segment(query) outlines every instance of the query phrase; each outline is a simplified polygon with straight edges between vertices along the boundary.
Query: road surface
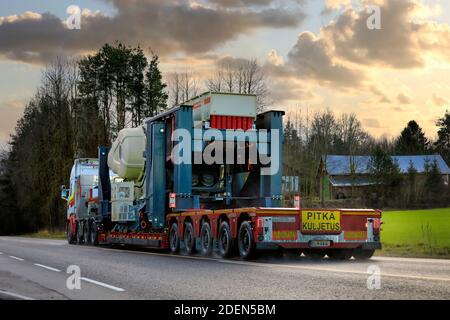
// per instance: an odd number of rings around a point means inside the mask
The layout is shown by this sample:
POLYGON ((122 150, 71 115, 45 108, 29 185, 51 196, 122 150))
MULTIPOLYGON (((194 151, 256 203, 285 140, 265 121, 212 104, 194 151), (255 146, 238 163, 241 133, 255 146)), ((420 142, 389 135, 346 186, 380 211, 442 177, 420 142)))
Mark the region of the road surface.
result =
POLYGON ((365 262, 352 261, 338 262, 326 260, 320 261, 308 261, 304 256, 297 259, 262 259, 250 262, 201 257, 175 256, 155 251, 118 248, 69 245, 64 241, 15 237, 0 237, 0 299, 273 299, 450 299, 450 260, 418 259, 375 257, 365 262), (68 266, 78 266, 80 270, 80 289, 73 288, 74 276, 67 287, 67 279, 74 274, 67 273, 68 266), (368 289, 368 277, 380 270, 380 286, 377 290, 377 281, 369 281, 372 289, 368 289))

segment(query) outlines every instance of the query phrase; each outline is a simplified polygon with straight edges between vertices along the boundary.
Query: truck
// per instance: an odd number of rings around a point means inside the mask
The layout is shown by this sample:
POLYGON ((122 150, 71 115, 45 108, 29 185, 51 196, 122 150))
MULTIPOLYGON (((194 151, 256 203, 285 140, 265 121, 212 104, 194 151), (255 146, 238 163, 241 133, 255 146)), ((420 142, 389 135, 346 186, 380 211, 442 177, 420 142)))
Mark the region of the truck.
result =
POLYGON ((217 254, 224 258, 239 257, 246 260, 254 258, 261 251, 280 252, 296 256, 304 255, 314 258, 322 258, 326 255, 333 260, 368 259, 380 248, 381 210, 370 209, 303 208, 298 196, 293 207, 282 207, 282 181, 283 111, 273 110, 257 114, 257 96, 250 95, 207 92, 184 103, 143 121, 142 127, 121 129, 111 147, 99 147, 98 159, 75 159, 69 188, 62 187, 62 196, 67 202, 67 239, 70 244, 98 245, 115 244, 141 246, 166 250, 173 254, 200 254, 206 256, 217 254))

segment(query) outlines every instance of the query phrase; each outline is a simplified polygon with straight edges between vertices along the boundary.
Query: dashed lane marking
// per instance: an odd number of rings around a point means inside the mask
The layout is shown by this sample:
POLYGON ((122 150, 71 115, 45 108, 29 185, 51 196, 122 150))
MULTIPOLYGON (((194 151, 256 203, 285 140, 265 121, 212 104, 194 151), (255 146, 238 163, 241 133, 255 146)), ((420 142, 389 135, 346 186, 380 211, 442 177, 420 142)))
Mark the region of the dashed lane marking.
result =
POLYGON ((48 270, 56 272, 61 272, 61 270, 55 268, 40 264, 34 263, 34 265, 48 270))
POLYGON ((7 291, 3 290, 0 290, 0 294, 6 295, 11 297, 23 300, 33 300, 35 299, 22 295, 7 291))
POLYGON ((24 259, 22 258, 10 255, 9 257, 16 260, 20 261, 24 261, 24 259))
POLYGON ((118 287, 117 287, 101 282, 89 278, 83 277, 80 278, 80 279, 87 282, 101 286, 112 290, 120 292, 124 292, 126 290, 118 287))

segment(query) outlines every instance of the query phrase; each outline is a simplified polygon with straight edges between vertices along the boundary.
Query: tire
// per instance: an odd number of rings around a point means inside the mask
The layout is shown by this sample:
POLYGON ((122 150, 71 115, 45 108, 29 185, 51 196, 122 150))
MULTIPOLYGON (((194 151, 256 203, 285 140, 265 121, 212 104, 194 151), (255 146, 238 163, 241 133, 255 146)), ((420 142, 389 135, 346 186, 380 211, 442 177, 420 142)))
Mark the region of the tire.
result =
POLYGON ((358 260, 367 260, 371 258, 375 252, 375 250, 374 249, 366 250, 360 248, 354 250, 353 253, 354 258, 358 260))
POLYGON ((83 225, 84 225, 81 221, 77 223, 76 232, 76 243, 80 245, 84 243, 84 229, 83 225))
POLYGON ((255 255, 256 247, 253 236, 252 228, 250 222, 246 221, 243 221, 240 226, 238 236, 238 250, 239 254, 242 259, 247 260, 252 259, 255 255))
POLYGON ((97 246, 98 244, 98 227, 96 222, 94 220, 90 225, 90 241, 91 245, 97 246))
POLYGON ((84 224, 84 242, 86 245, 90 245, 92 244, 91 240, 91 230, 89 221, 86 221, 84 224))
POLYGON ((233 252, 233 241, 232 241, 230 228, 228 222, 224 221, 220 224, 218 239, 217 238, 218 245, 218 251, 220 256, 224 258, 228 258, 232 256, 233 252))
POLYGON ((170 252, 173 254, 175 254, 179 252, 180 246, 180 241, 178 231, 178 227, 177 223, 173 223, 170 228, 169 235, 169 244, 170 252))
POLYGON ((194 254, 196 251, 196 242, 194 228, 191 222, 187 222, 185 225, 184 235, 184 239, 185 249, 187 254, 190 255, 194 254))
POLYGON ((67 240, 68 244, 75 244, 76 240, 75 238, 75 234, 72 234, 72 226, 70 222, 70 220, 67 224, 67 240))
POLYGON ((348 260, 350 259, 352 255, 352 251, 347 249, 337 249, 333 250, 330 250, 327 254, 331 260, 339 260, 341 261, 348 260))
POLYGON ((211 254, 212 250, 212 245, 211 228, 208 222, 204 222, 201 229, 200 234, 200 240, 201 254, 205 256, 209 256, 211 254))

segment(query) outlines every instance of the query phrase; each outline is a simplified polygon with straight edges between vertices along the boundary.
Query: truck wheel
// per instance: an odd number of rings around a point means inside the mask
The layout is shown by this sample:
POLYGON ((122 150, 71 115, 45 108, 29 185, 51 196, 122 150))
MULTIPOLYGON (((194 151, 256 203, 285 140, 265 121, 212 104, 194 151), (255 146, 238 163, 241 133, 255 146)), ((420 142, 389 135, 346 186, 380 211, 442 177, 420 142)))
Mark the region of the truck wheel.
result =
POLYGON ((326 254, 333 260, 348 260, 351 258, 352 254, 351 250, 343 249, 333 249, 335 250, 331 250, 326 254))
POLYGON ((83 236, 83 232, 84 230, 82 222, 81 221, 77 223, 77 229, 76 227, 77 233, 77 244, 82 245, 84 241, 83 236))
POLYGON ((255 243, 253 238, 253 234, 251 224, 247 221, 243 221, 239 229, 238 240, 238 246, 239 254, 242 259, 247 260, 251 259, 254 256, 256 249, 255 243))
POLYGON ((170 228, 169 235, 169 240, 170 252, 174 254, 179 252, 180 246, 180 241, 178 233, 178 227, 177 223, 173 223, 170 228))
POLYGON ((224 221, 223 221, 220 226, 219 230, 218 241, 218 249, 220 256, 224 258, 228 258, 232 256, 233 241, 232 241, 230 228, 228 222, 224 221))
POLYGON ((98 229, 97 225, 95 221, 93 221, 90 226, 90 243, 95 246, 98 245, 98 229))
POLYGON ((91 245, 91 237, 90 232, 91 234, 90 225, 88 221, 87 220, 84 224, 84 243, 87 245, 91 245))
POLYGON ((370 250, 356 249, 353 252, 353 257, 354 255, 355 259, 362 260, 367 260, 371 258, 375 252, 375 250, 374 249, 370 250))
POLYGON ((187 222, 185 226, 184 235, 184 242, 187 254, 190 255, 194 254, 196 250, 196 241, 195 237, 194 228, 191 222, 187 222))
POLYGON ((200 233, 201 251, 202 255, 207 256, 211 255, 212 243, 211 232, 211 228, 208 222, 204 222, 201 229, 200 233))

